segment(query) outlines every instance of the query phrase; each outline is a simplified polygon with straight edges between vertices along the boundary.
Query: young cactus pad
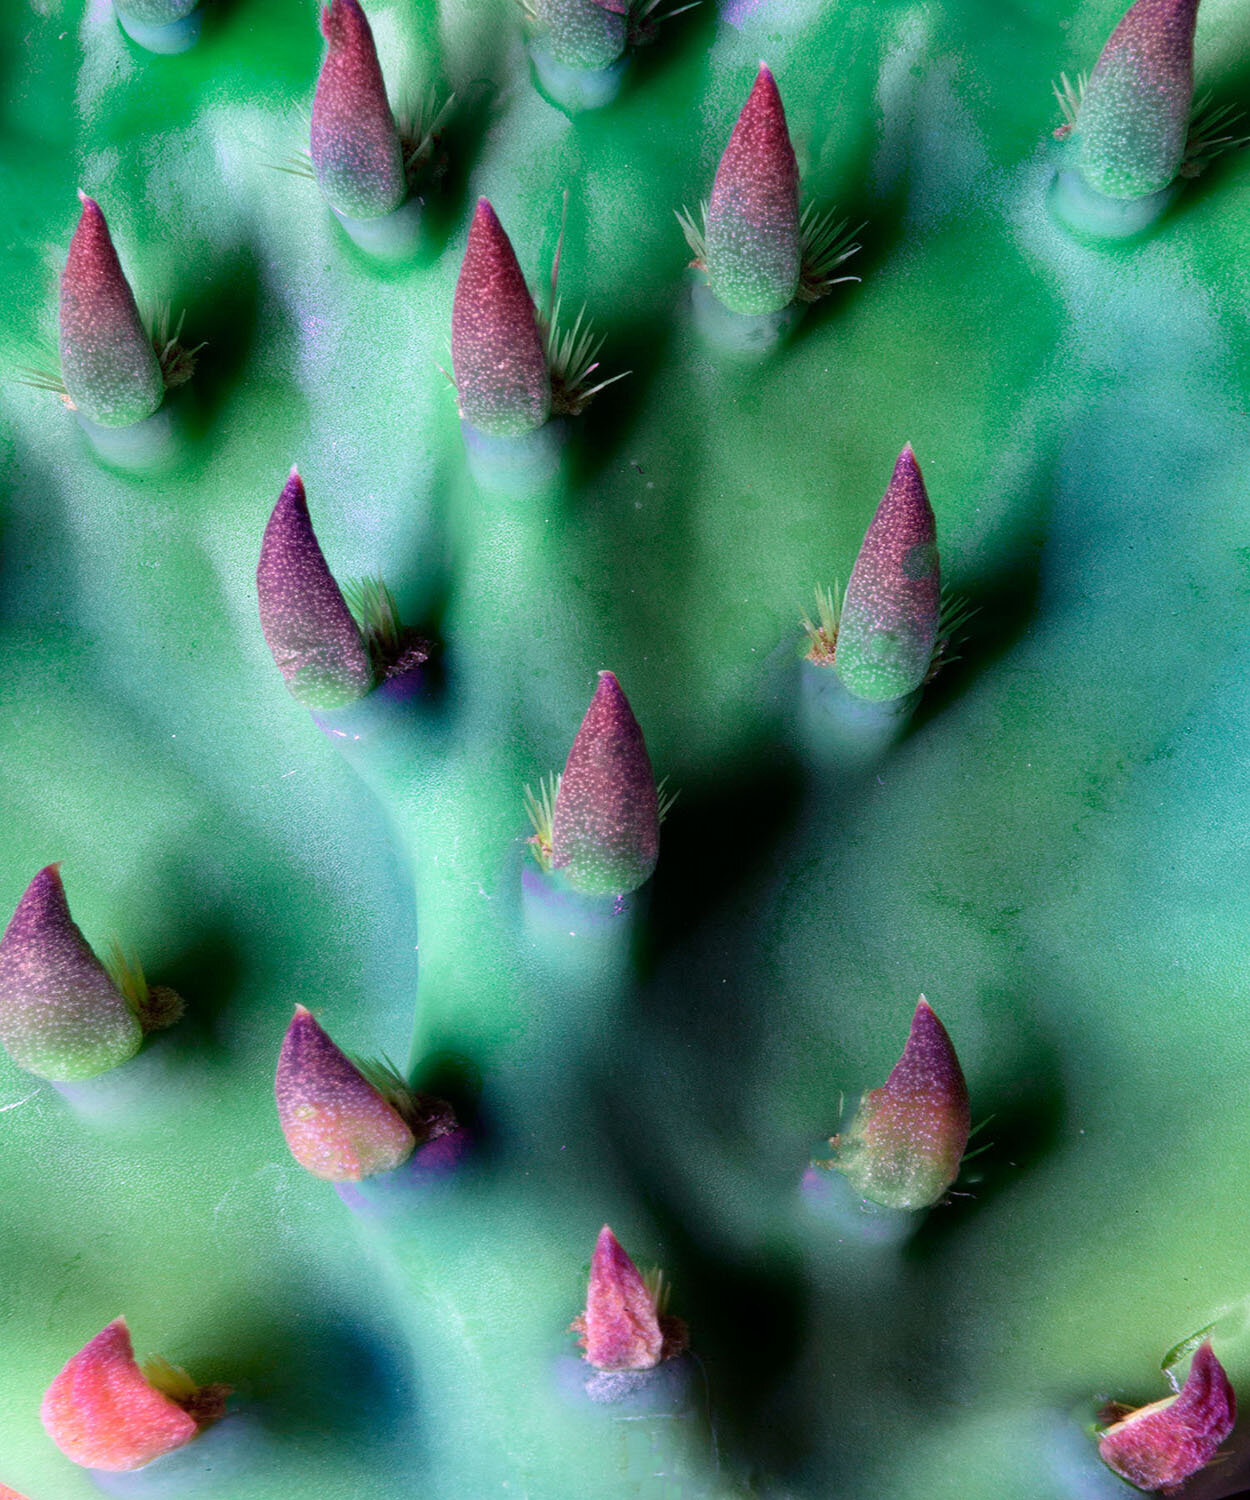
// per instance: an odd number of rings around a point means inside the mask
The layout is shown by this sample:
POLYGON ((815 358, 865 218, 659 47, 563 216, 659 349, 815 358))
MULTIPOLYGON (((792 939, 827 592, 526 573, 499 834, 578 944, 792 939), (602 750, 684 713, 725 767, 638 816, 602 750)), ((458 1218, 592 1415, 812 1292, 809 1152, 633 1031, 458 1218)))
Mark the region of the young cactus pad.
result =
POLYGON ((74 1081, 96 1076, 130 1059, 138 1050, 143 1036, 140 1022, 70 915, 58 865, 43 868, 29 883, 0 941, 0 1042, 18 1066, 52 1081, 74 1081))
POLYGON ((374 673, 366 643, 326 563, 312 527, 304 487, 293 467, 265 529, 256 575, 261 626, 274 659, 295 699, 308 709, 327 710, 341 707, 364 696, 374 684, 374 673))
POLYGON ((397 1168, 410 1156, 416 1144, 413 1132, 394 1108, 329 1037, 306 1008, 298 1006, 281 1047, 275 1082, 275 1095, 280 1124, 293 1157, 312 1174, 332 1183, 352 1182, 397 1168))
POLYGON ((963 1073, 947 1032, 923 997, 917 1005, 905 1049, 883 1086, 865 1094, 849 1129, 836 1139, 835 1165, 862 1197, 889 1208, 919 1210, 937 1203, 956 1179, 970 1132, 969 1098, 963 1073))
POLYGON ((158 358, 119 260, 103 214, 97 203, 80 191, 81 211, 60 283, 60 368, 68 396, 84 417, 102 427, 126 427, 141 421, 153 414, 162 403, 165 387, 158 358))
POLYGON ((527 0, 527 7, 535 19, 538 38, 556 61, 574 69, 601 70, 610 67, 625 51, 628 39, 628 0, 527 0))
POLYGON ((489 201, 481 197, 476 206, 454 295, 451 343, 454 376, 461 416, 482 432, 494 436, 521 436, 541 426, 551 412, 551 380, 534 306, 512 246, 489 201))
POLYGON ((593 1252, 585 1311, 575 1322, 587 1362, 601 1370, 640 1370, 655 1367, 663 1357, 665 1336, 653 1297, 637 1268, 607 1225, 601 1229, 593 1252))
POLYGON ((200 1429, 193 1415, 148 1381, 135 1359, 126 1320, 120 1317, 103 1329, 66 1363, 46 1392, 39 1415, 48 1434, 69 1460, 84 1467, 110 1472, 133 1471, 193 1441, 200 1429))
POLYGON ((851 574, 842 604, 834 660, 835 670, 849 691, 866 700, 884 702, 905 696, 922 685, 932 662, 940 621, 940 573, 935 520, 913 450, 908 443, 897 460, 890 483, 870 525, 851 574))
POLYGON ((1170 1491, 1210 1463, 1235 1426, 1236 1402, 1232 1387, 1208 1340, 1204 1341, 1194 1355, 1186 1382, 1179 1394, 1134 1411, 1108 1428, 1099 1441, 1099 1455, 1115 1472, 1143 1491, 1170 1491))
POLYGON ((801 238, 798 199, 798 171, 780 95, 770 70, 761 62, 754 85, 736 123, 716 173, 704 225, 705 264, 712 292, 733 312, 754 315, 779 311, 795 299, 801 267, 801 238))
POLYGON ((406 195, 405 167, 398 129, 390 107, 369 23, 357 0, 331 0, 321 14, 321 30, 328 44, 313 102, 310 148, 314 176, 326 200, 344 216, 361 219, 376 218, 397 208, 406 195))
POLYGON ((1074 131, 1080 173, 1092 187, 1110 198, 1131 199, 1162 191, 1176 178, 1184 158, 1193 98, 1193 41, 1199 0, 1136 0, 1113 31, 1091 74, 1081 100, 1074 131))
POLYGON ((551 840, 551 866, 575 889, 589 896, 619 895, 634 890, 649 878, 657 862, 659 846, 659 802, 653 773, 642 732, 613 672, 601 671, 597 687, 569 753, 555 801, 551 840))

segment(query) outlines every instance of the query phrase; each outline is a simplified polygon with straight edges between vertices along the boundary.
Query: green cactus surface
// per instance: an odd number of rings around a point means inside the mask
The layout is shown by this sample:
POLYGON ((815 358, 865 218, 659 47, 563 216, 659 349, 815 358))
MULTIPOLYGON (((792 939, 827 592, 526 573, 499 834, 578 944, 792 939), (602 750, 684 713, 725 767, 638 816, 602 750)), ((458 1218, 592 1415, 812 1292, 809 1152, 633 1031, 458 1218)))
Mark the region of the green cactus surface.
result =
MULTIPOLYGON (((104 1076, 57 1089, 0 1055, 0 1484, 31 1500, 98 1500, 102 1485, 51 1441, 39 1412, 57 1372, 116 1318, 198 1381, 234 1388, 224 1418, 127 1480, 188 1500, 1123 1500, 1134 1493, 1098 1456, 1099 1408, 1158 1402, 1207 1340, 1236 1393, 1250 1394, 1250 1091, 1246 750, 1250 739, 1250 153, 1226 152, 1134 243, 1087 244, 1051 219, 1046 194, 1061 159, 1050 82, 1089 67, 1122 15, 1123 0, 702 0, 634 56, 611 105, 571 115, 538 89, 516 0, 362 0, 398 114, 405 80, 457 98, 422 187, 421 242, 410 260, 376 261, 347 237, 309 176, 273 167, 305 147, 323 45, 314 0, 204 0, 200 40, 175 57, 142 52, 98 0, 0 5, 0 200, 6 207, 0 442, 0 914, 14 912, 34 871, 62 860, 75 920, 98 946, 114 934, 187 1003, 183 1020, 104 1076), (812 740, 800 619, 816 588, 846 581, 903 444, 914 444, 937 518, 943 582, 977 611, 905 729, 872 763, 845 767, 812 740), (494 205, 542 315, 558 248, 565 309, 589 308, 611 385, 566 431, 557 478, 519 494, 475 484, 448 354, 456 287, 477 200, 494 205), (691 310, 697 277, 673 212, 705 198, 762 58, 779 85, 805 199, 859 226, 855 274, 756 359, 713 348, 691 310), (677 790, 650 880, 603 931, 527 925, 522 874, 533 869, 522 789, 563 766, 602 669, 623 684, 653 764, 677 790), (177 445, 159 470, 101 457, 64 403, 20 368, 56 365, 58 286, 84 186, 105 208, 131 284, 206 341, 195 375, 161 403, 177 445), (896 1243, 871 1242, 812 1212, 799 1183, 855 1100, 888 1078, 923 992, 957 1048, 975 1133, 956 1182, 896 1243), (454 1172, 384 1213, 318 1179, 287 1150, 273 1092, 284 1034, 299 1004, 351 1058, 391 1057, 419 1093, 451 1104, 470 1141, 454 1172), (402 619, 431 649, 406 697, 396 677, 316 719, 286 689, 257 616, 256 569, 267 520, 294 461, 336 580, 385 577, 402 619), (576 1332, 604 1224, 690 1342, 683 1355, 592 1375, 576 1332)), ((1250 102, 1250 5, 1202 0, 1196 69, 1221 102, 1250 102)), ((1248 1485, 1244 1436, 1233 1430, 1192 1493, 1214 1500, 1248 1485)), ((506 443, 548 415, 540 371, 500 426, 506 443)))

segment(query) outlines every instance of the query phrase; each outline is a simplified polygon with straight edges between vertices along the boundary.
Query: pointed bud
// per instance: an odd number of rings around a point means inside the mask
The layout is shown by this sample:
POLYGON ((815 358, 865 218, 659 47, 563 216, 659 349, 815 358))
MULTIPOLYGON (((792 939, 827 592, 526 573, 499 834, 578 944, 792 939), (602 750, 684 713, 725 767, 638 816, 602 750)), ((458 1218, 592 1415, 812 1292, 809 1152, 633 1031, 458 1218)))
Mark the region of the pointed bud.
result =
POLYGON ((42 869, 29 884, 0 941, 0 1042, 18 1066, 52 1081, 71 1081, 92 1077, 125 1062, 137 1052, 142 1038, 141 1024, 71 918, 57 864, 42 869))
POLYGON ((310 1173, 330 1182, 353 1182, 394 1169, 410 1157, 416 1143, 413 1132, 398 1113, 331 1040, 307 1009, 298 1005, 283 1042, 275 1079, 275 1094, 280 1124, 293 1157, 310 1173))
POLYGON ((123 272, 100 207, 91 199, 81 194, 82 208, 60 284, 60 360, 65 387, 76 408, 89 420, 103 427, 126 427, 149 417, 160 405, 166 388, 152 341, 144 327, 133 294, 123 272))
POLYGON ((540 427, 552 409, 550 375, 533 303, 511 244, 489 202, 483 197, 477 204, 454 297, 451 342, 454 374, 461 416, 486 435, 519 436, 540 427))
POLYGON ((1136 0, 1113 31, 1085 87, 1075 127, 1080 172, 1093 188, 1112 198, 1133 199, 1165 189, 1176 177, 1184 159, 1193 97, 1193 47, 1198 0, 1136 0))
POLYGON ((906 1047, 883 1087, 865 1093, 849 1130, 834 1140, 837 1152, 834 1163, 861 1196, 889 1208, 916 1210, 938 1202, 957 1176, 970 1131, 969 1099, 964 1076, 946 1030, 922 996, 916 1009, 906 1047))
POLYGON ((1236 1416, 1235 1394, 1208 1340, 1195 1353, 1186 1382, 1179 1395, 1140 1408, 1106 1430, 1099 1442, 1099 1455, 1112 1470, 1141 1490, 1169 1492, 1207 1465, 1233 1429, 1236 1416))
POLYGON ((605 1225, 598 1236, 592 1259, 585 1312, 574 1325, 581 1332, 586 1361, 597 1368, 607 1370, 648 1369, 658 1364, 664 1353, 664 1335, 653 1299, 634 1263, 621 1246, 609 1227, 605 1225))
POLYGON ((323 710, 341 707, 364 696, 373 686, 374 674, 362 635, 329 569, 313 531, 302 481, 294 467, 266 526, 257 569, 257 587, 261 626, 272 654, 294 698, 308 709, 323 710))
POLYGON ((201 1429, 192 1414, 148 1382, 136 1362, 126 1321, 120 1318, 110 1324, 70 1359, 48 1389, 42 1404, 41 1419, 50 1437, 70 1460, 84 1467, 111 1472, 129 1472, 192 1441, 201 1429))
POLYGON ((402 146, 388 99, 369 22, 356 0, 332 0, 321 15, 321 30, 328 44, 313 102, 310 151, 316 181, 329 204, 347 217, 365 219, 385 215, 399 206, 407 192, 402 146))
POLYGON ((640 727, 613 673, 602 670, 596 690, 573 743, 560 782, 554 806, 551 864, 577 890, 592 896, 620 895, 634 890, 651 876, 659 854, 659 821, 658 798, 651 764, 640 727))
POLYGON ((718 167, 705 220, 706 267, 712 292, 729 310, 750 316, 778 311, 795 300, 802 258, 798 200, 798 172, 781 99, 771 72, 763 63, 718 167))
POLYGON ((833 663, 844 685, 856 696, 872 701, 890 701, 904 696, 922 685, 933 659, 941 615, 941 586, 935 520, 914 453, 908 444, 899 456, 891 480, 865 536, 845 592, 833 663))
POLYGON ((575 69, 602 70, 611 66, 624 52, 628 41, 628 0, 532 0, 529 8, 537 22, 539 38, 556 61, 575 69))

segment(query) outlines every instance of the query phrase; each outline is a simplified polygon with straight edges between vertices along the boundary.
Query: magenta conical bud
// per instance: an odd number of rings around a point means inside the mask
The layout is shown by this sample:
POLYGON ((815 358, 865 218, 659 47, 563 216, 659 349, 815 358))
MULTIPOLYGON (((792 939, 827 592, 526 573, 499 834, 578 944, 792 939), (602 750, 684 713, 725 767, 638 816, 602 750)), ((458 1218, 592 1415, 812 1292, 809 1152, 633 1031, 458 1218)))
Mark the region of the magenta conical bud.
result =
POLYGON ((869 701, 891 701, 905 696, 923 684, 935 653, 941 614, 941 584, 935 520, 913 450, 909 443, 899 456, 889 485, 865 536, 844 595, 833 664, 847 690, 869 701))
POLYGON ((153 343, 140 318, 136 302, 113 245, 103 213, 96 202, 80 192, 82 208, 60 284, 60 354, 62 375, 69 397, 83 416, 102 427, 126 427, 143 420, 155 412, 163 400, 165 385, 153 343))
POLYGON ((1185 1385, 1179 1394, 1136 1410, 1106 1430, 1099 1441, 1099 1453, 1104 1462, 1120 1476, 1143 1491, 1170 1493, 1209 1463, 1232 1430, 1236 1419, 1235 1394, 1208 1340, 1195 1353, 1185 1385))
POLYGON ((757 315, 779 311, 795 300, 801 268, 801 241, 798 199, 798 172, 782 102, 771 72, 761 63, 755 83, 738 119, 717 170, 705 220, 706 267, 711 290, 725 306, 740 314, 757 315))
POLYGON ((417 1138, 397 1110, 332 1041, 307 1009, 298 1005, 282 1045, 275 1081, 275 1094, 280 1124, 293 1157, 311 1174, 333 1183, 354 1182, 394 1169, 409 1158, 417 1138))
POLYGON ((620 895, 634 890, 651 876, 659 854, 659 810, 655 779, 641 730, 614 674, 602 670, 596 690, 573 743, 559 785, 552 824, 552 866, 577 890, 592 896, 620 895))
POLYGON ((520 436, 541 426, 551 413, 551 384, 545 351, 532 300, 512 246, 488 199, 480 198, 474 215, 454 297, 451 346, 454 375, 461 416, 482 432, 494 436, 520 436))
POLYGON ((18 1066, 52 1081, 72 1081, 92 1077, 125 1062, 138 1051, 142 1038, 141 1023, 85 939, 70 914, 57 864, 46 866, 30 882, 0 941, 0 1042, 18 1066))
POLYGON ((407 192, 402 145, 388 100, 370 25, 357 0, 331 0, 321 15, 321 28, 328 45, 315 93, 312 115, 310 151, 316 181, 331 206, 350 218, 367 219, 387 214, 399 206, 407 192))
POLYGON ((260 620, 266 641, 292 695, 307 708, 319 711, 341 707, 366 695, 374 684, 374 673, 363 637, 326 563, 312 527, 303 484, 293 467, 265 530, 256 575, 260 620))
POLYGON ((637 1268, 606 1224, 598 1236, 592 1259, 585 1312, 574 1325, 580 1332, 587 1362, 602 1370, 650 1369, 660 1362, 664 1352, 664 1332, 651 1295, 637 1268))
POLYGON ((922 995, 917 1006, 905 1050, 883 1086, 864 1094, 849 1130, 834 1139, 837 1154, 833 1163, 862 1197, 891 1209, 918 1210, 937 1203, 956 1179, 970 1132, 969 1098, 964 1076, 947 1032, 922 995))
POLYGON ((1193 48, 1198 0, 1136 0, 1113 31, 1091 74, 1081 99, 1074 131, 1080 173, 1094 189, 1112 198, 1133 199, 1163 190, 1175 179, 1184 161, 1193 99, 1193 48))

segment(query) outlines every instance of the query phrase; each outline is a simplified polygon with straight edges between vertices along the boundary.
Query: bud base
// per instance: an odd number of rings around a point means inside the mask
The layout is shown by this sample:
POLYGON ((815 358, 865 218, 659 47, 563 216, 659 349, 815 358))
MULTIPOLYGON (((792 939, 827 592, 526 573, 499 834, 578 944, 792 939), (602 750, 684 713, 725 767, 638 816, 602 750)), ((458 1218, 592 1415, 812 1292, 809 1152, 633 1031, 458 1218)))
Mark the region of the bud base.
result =
POLYGON ((743 314, 732 311, 719 300, 701 278, 693 282, 691 294, 694 325, 707 343, 722 352, 742 359, 759 359, 772 352, 793 332, 804 312, 804 304, 796 301, 775 312, 760 314, 743 314))
POLYGON ((628 67, 629 57, 624 55, 609 67, 602 69, 585 69, 572 67, 557 60, 539 40, 530 40, 529 51, 539 86, 554 103, 571 112, 599 109, 613 102, 619 93, 628 67))
POLYGON ((457 1172, 471 1142, 468 1130, 462 1126, 415 1148, 411 1156, 396 1169, 353 1182, 335 1183, 335 1191, 352 1212, 363 1218, 380 1219, 395 1216, 426 1202, 435 1194, 446 1189, 457 1172))
POLYGON ((533 431, 519 436, 495 436, 484 433, 462 417, 461 427, 470 471, 475 482, 481 488, 517 497, 538 493, 549 484, 559 472, 563 447, 567 439, 567 424, 560 418, 549 420, 533 431))
POLYGON ((173 22, 162 25, 155 25, 128 15, 122 5, 114 3, 114 10, 121 28, 132 41, 149 52, 164 55, 173 55, 188 51, 200 37, 202 14, 198 5, 186 15, 173 22))
POLYGON ((356 218, 343 213, 331 205, 331 211, 347 235, 362 251, 379 260, 394 261, 406 259, 415 253, 421 241, 424 204, 419 196, 411 195, 389 213, 369 218, 356 218))
POLYGON ((1083 237, 1101 240, 1127 240, 1142 234, 1164 216, 1179 193, 1180 183, 1174 183, 1161 191, 1138 198, 1124 199, 1112 198, 1091 187, 1076 168, 1061 167, 1056 173, 1047 191, 1047 205, 1052 216, 1067 229, 1083 237))
POLYGON ((804 659, 800 662, 799 701, 799 727, 802 741, 811 758, 819 764, 835 764, 843 767, 871 764, 903 736, 921 695, 920 689, 896 699, 876 702, 858 697, 845 686, 834 667, 804 659))

